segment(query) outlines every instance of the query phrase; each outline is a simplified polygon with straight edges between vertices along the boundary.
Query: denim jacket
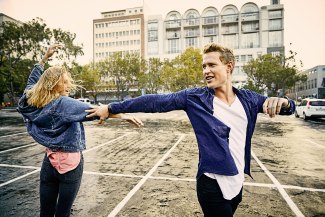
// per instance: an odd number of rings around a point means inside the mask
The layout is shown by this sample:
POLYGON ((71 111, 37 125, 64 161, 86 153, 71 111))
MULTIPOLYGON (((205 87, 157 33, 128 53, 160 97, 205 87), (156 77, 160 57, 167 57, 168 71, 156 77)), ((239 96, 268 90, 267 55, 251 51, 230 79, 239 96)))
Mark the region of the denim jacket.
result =
MULTIPOLYGON (((132 99, 129 99, 122 102, 114 103, 110 104, 112 113, 152 112, 166 112, 174 110, 184 110, 187 114, 195 132, 198 144, 199 154, 199 159, 197 179, 205 172, 231 176, 239 174, 234 161, 231 155, 229 147, 229 134, 231 129, 213 115, 213 109, 214 89, 204 88, 200 88, 186 89, 179 92, 167 94, 160 94, 147 95, 132 99)), ((245 146, 245 167, 244 172, 250 176, 251 145, 251 141, 256 122, 258 112, 263 112, 263 104, 267 97, 248 90, 239 90, 234 87, 234 91, 242 104, 246 113, 248 122, 247 127, 245 146)), ((295 106, 293 101, 289 99, 290 105, 290 110, 281 109, 280 115, 289 115, 294 112, 295 106)))
MULTIPOLYGON (((80 122, 94 120, 86 117, 87 113, 84 111, 91 107, 87 104, 66 96, 62 96, 52 101, 43 108, 37 108, 27 104, 27 98, 25 92, 19 101, 17 110, 22 114, 28 132, 33 138, 37 142, 53 151, 74 152, 78 152, 83 150, 86 148, 85 143, 85 136, 83 124, 80 122)), ((31 88, 35 84, 36 84, 43 72, 43 66, 39 64, 36 64, 33 69, 28 79, 26 90, 31 88)))

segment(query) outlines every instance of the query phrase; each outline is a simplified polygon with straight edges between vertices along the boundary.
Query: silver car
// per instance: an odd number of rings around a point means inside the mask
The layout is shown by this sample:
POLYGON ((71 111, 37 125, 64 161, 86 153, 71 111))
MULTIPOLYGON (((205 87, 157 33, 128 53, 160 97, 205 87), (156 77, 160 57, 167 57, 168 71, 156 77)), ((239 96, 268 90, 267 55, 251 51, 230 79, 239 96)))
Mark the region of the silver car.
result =
POLYGON ((303 117, 305 120, 313 118, 325 118, 325 100, 321 99, 313 99, 305 98, 307 99, 303 99, 300 105, 296 106, 295 115, 295 117, 300 118, 298 117, 303 117))

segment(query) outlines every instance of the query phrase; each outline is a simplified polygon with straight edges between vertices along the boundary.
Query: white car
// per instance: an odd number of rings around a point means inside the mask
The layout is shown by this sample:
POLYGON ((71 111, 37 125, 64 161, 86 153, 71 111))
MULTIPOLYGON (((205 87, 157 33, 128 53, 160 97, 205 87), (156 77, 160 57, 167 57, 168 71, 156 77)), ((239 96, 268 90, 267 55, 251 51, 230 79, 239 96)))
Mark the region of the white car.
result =
POLYGON ((303 99, 300 105, 296 106, 295 115, 295 117, 300 118, 298 117, 303 117, 305 120, 313 118, 325 118, 325 100, 321 99, 313 99, 305 98, 307 99, 303 99))
POLYGON ((94 104, 94 101, 87 98, 79 98, 78 100, 85 103, 90 104, 94 104))

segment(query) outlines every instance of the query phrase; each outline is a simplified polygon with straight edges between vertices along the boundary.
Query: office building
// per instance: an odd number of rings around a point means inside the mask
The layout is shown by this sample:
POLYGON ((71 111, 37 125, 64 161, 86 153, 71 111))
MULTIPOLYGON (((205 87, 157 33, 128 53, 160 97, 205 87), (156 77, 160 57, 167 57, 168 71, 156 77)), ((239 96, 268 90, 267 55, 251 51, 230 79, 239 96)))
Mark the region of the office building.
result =
MULTIPOLYGON (((172 9, 165 15, 159 14, 146 14, 142 7, 127 9, 118 11, 104 12, 101 19, 94 20, 94 61, 100 60, 117 51, 128 52, 137 52, 147 59, 153 57, 157 57, 161 59, 173 59, 189 47, 202 49, 208 42, 214 42, 234 49, 236 61, 235 68, 233 74, 233 82, 235 86, 239 87, 244 85, 247 79, 246 75, 243 71, 243 65, 252 59, 268 53, 275 55, 284 54, 284 27, 283 23, 284 13, 284 9, 279 0, 270 0, 270 5, 259 7, 255 2, 248 2, 242 5, 237 5, 229 4, 218 9, 218 2, 214 5, 208 6, 201 10, 190 8, 183 13, 172 9)), ((146 4, 150 4, 149 0, 146 4)))
POLYGON ((101 12, 102 18, 93 20, 93 60, 96 62, 104 59, 115 52, 122 52, 123 54, 130 53, 137 53, 143 57, 144 55, 144 16, 142 7, 131 8, 122 10, 105 12, 101 12))

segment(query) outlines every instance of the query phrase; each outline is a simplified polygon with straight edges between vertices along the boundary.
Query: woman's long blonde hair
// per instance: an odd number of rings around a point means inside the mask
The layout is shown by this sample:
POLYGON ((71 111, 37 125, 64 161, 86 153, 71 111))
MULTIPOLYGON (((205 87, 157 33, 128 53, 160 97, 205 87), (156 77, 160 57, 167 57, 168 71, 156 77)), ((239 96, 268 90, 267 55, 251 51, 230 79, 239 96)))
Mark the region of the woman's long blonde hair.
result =
POLYGON ((69 92, 74 89, 75 89, 77 85, 74 82, 72 78, 70 73, 66 70, 66 68, 58 66, 53 66, 44 71, 44 72, 37 83, 30 89, 26 90, 27 99, 27 103, 38 108, 41 108, 45 106, 53 100, 58 98, 63 95, 61 94, 57 88, 57 87, 60 82, 64 82, 63 80, 63 76, 66 72, 67 78, 67 90, 65 90, 69 92))

